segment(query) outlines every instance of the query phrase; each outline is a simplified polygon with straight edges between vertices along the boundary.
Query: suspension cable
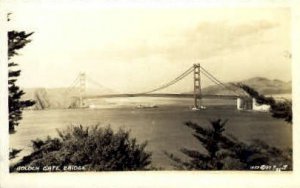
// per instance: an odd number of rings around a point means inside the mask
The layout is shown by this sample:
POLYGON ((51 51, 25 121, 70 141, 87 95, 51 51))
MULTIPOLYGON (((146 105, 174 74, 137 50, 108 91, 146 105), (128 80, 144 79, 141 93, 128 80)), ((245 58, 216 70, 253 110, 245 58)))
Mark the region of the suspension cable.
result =
MULTIPOLYGON (((147 94, 155 92, 166 88, 178 82, 187 76, 194 71, 194 66, 191 66, 191 67, 181 74, 172 80, 154 89, 145 92, 137 93, 134 94, 147 94)), ((229 90, 234 92, 235 94, 239 96, 240 94, 233 89, 229 87, 214 76, 204 68, 201 65, 200 67, 200 72, 204 74, 208 79, 217 85, 221 86, 229 90)), ((73 90, 78 83, 80 78, 80 76, 77 76, 77 77, 70 86, 66 89, 65 93, 67 93, 67 94, 73 90)), ((89 77, 87 77, 87 80, 91 83, 99 87, 107 90, 114 91, 114 90, 104 86, 96 81, 95 81, 89 77)))
POLYGON ((65 94, 67 94, 71 92, 75 87, 79 81, 79 76, 80 78, 79 74, 69 87, 65 90, 65 94))
POLYGON ((93 84, 100 88, 111 91, 115 91, 99 83, 91 78, 87 76, 87 78, 88 82, 93 84))
POLYGON ((203 73, 207 76, 206 77, 210 79, 211 81, 213 78, 215 84, 216 83, 218 85, 220 85, 227 89, 232 91, 237 95, 239 95, 239 93, 234 90, 233 89, 229 87, 225 84, 219 80, 205 69, 201 66, 199 67, 205 72, 201 72, 203 73))
POLYGON ((211 81, 215 84, 217 85, 221 85, 222 87, 222 85, 210 77, 209 76, 207 73, 201 70, 199 71, 203 74, 211 81))
POLYGON ((138 94, 144 94, 153 93, 153 92, 161 90, 170 86, 176 83, 187 76, 188 75, 192 72, 193 72, 193 66, 192 66, 180 75, 171 81, 165 84, 164 84, 157 88, 144 92, 140 93, 135 93, 138 94))

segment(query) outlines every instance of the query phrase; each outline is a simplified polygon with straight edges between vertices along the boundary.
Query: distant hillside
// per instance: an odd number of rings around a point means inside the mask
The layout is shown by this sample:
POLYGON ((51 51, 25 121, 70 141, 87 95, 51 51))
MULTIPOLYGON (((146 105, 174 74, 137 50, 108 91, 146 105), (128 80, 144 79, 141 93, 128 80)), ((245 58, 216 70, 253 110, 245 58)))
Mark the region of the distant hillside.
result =
MULTIPOLYGON (((260 77, 256 77, 249 79, 238 82, 233 82, 225 83, 226 86, 236 91, 237 92, 242 92, 241 90, 233 86, 234 84, 238 83, 242 83, 254 88, 255 89, 262 94, 269 95, 284 94, 288 94, 292 92, 292 87, 291 82, 285 82, 280 80, 274 79, 276 80, 271 80, 266 78, 260 77)), ((234 92, 226 89, 223 87, 215 85, 213 85, 202 89, 202 93, 205 94, 226 95, 230 95, 234 94, 234 92)))

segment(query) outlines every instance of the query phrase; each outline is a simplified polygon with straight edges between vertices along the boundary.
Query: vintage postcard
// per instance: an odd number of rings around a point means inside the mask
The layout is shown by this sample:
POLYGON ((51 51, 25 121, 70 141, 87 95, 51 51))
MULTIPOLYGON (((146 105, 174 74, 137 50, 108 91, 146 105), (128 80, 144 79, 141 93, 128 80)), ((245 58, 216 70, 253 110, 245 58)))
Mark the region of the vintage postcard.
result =
POLYGON ((147 1, 143 2, 73 1, 16 1, 5 3, 5 24, 7 39, 7 90, 8 103, 7 118, 8 152, 9 153, 7 176, 52 175, 84 174, 122 171, 126 173, 137 171, 137 176, 147 172, 154 174, 200 172, 201 174, 226 172, 235 175, 246 173, 252 176, 258 173, 293 174, 295 170, 293 134, 294 129, 293 112, 294 98, 292 94, 294 82, 292 75, 292 64, 294 56, 293 43, 293 10, 289 1, 269 2, 253 4, 208 3, 204 4, 196 1, 192 3, 147 1))

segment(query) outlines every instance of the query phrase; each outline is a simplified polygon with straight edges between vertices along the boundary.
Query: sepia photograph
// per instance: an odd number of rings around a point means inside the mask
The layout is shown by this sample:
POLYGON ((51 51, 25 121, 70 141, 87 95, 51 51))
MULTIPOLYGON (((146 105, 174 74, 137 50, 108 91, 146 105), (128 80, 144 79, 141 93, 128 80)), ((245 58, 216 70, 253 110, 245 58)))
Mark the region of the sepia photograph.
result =
POLYGON ((10 173, 85 171, 123 171, 204 170, 287 171, 293 171, 292 123, 291 28, 291 10, 285 7, 271 8, 151 8, 69 7, 62 7, 59 3, 34 5, 24 3, 13 7, 7 15, 8 27, 8 48, 9 130, 9 162, 10 173))
POLYGON ((291 174, 295 172, 293 113, 294 88, 295 82, 293 75, 293 12, 291 7, 286 4, 275 6, 214 6, 186 5, 182 2, 177 4, 150 1, 143 3, 132 3, 100 1, 60 1, 25 0, 6 2, 4 17, 7 45, 6 63, 7 71, 6 89, 7 109, 7 131, 8 138, 7 151, 1 150, 9 156, 7 167, 9 175, 29 175, 76 174, 128 172, 136 171, 139 175, 148 172, 155 174, 166 173, 189 173, 193 172, 208 173, 231 172, 255 174, 266 174, 274 172, 278 175, 291 174))

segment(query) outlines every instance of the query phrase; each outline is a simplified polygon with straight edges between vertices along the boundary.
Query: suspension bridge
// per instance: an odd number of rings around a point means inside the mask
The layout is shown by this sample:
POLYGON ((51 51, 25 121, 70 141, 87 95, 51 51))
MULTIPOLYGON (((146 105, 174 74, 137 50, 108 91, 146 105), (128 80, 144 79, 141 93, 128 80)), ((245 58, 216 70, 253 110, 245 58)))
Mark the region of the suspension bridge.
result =
POLYGON ((90 99, 105 98, 128 97, 166 97, 171 98, 169 97, 180 98, 189 98, 193 99, 194 108, 200 109, 202 104, 201 100, 205 98, 206 99, 230 99, 234 100, 243 98, 247 97, 244 93, 238 92, 237 88, 233 88, 236 86, 229 86, 218 79, 212 74, 198 63, 199 64, 194 64, 181 74, 172 80, 161 85, 153 89, 141 92, 134 93, 110 94, 105 94, 87 95, 86 90, 86 83, 88 82, 102 88, 106 88, 106 90, 112 90, 105 87, 101 84, 94 80, 90 78, 84 73, 80 73, 67 90, 66 95, 75 88, 79 89, 78 96, 74 96, 78 99, 79 103, 78 107, 85 107, 85 100, 90 99), (193 89, 194 89, 193 93, 188 94, 184 93, 179 94, 165 93, 155 93, 167 88, 177 83, 188 76, 188 75, 193 74, 193 89), (202 94, 202 87, 201 80, 203 76, 207 78, 216 85, 222 87, 223 89, 231 91, 234 94, 230 95, 212 95, 202 94))

